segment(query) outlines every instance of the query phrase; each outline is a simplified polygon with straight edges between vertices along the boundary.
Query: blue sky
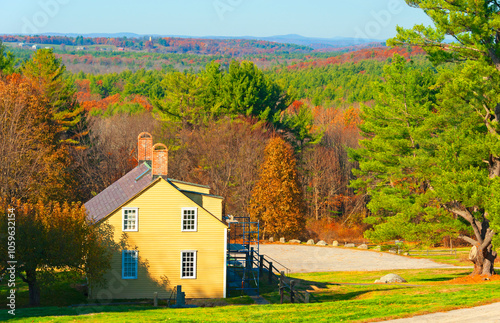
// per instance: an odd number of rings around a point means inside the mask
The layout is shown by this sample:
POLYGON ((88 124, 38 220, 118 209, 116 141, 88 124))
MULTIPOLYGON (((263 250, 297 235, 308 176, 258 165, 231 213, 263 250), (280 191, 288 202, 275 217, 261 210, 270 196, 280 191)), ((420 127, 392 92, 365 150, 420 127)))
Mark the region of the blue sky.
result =
POLYGON ((346 37, 385 39, 395 36, 395 25, 410 27, 416 24, 432 24, 421 10, 411 8, 402 0, 312 0, 308 1, 288 0, 99 0, 26 0, 19 1, 0 0, 0 33, 6 34, 56 32, 65 33, 104 33, 127 32, 146 34, 203 36, 267 36, 289 34, 299 34, 304 36, 325 38, 346 37))

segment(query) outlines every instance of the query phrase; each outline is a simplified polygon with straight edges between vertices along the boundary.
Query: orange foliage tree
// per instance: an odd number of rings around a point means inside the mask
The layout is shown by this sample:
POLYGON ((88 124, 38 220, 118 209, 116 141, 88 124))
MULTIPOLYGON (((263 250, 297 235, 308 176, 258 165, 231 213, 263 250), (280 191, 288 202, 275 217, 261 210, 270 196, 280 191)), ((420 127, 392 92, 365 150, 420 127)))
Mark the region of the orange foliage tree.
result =
POLYGON ((296 237, 304 232, 305 224, 305 220, 304 215, 305 211, 303 195, 299 184, 296 166, 296 162, 291 145, 287 143, 280 137, 276 137, 270 140, 265 150, 265 158, 260 171, 260 177, 253 190, 249 208, 249 213, 253 220, 259 220, 263 228, 264 236, 284 236, 285 238, 296 237))
MULTIPOLYGON (((7 260, 17 260, 15 274, 21 278, 29 287, 29 306, 40 306, 41 284, 53 281, 57 272, 69 269, 80 274, 84 274, 94 282, 102 282, 102 278, 105 272, 110 266, 109 252, 106 246, 112 235, 102 233, 103 229, 93 225, 87 221, 85 208, 79 203, 61 203, 56 202, 42 203, 24 203, 14 199, 9 203, 4 199, 0 199, 0 232, 5 233, 0 236, 0 274, 5 273, 8 267, 7 260), (15 254, 8 253, 8 246, 14 246, 15 254), (12 227, 9 222, 15 223, 15 234, 10 234, 12 227)), ((8 278, 13 279, 10 272, 8 278)))
POLYGON ((40 199, 47 200, 53 199, 63 200, 71 197, 70 186, 71 177, 67 171, 69 164, 68 152, 60 143, 58 134, 62 130, 62 125, 54 120, 54 111, 43 93, 27 79, 17 74, 0 79, 0 194, 4 197, 14 197, 35 202, 40 199))

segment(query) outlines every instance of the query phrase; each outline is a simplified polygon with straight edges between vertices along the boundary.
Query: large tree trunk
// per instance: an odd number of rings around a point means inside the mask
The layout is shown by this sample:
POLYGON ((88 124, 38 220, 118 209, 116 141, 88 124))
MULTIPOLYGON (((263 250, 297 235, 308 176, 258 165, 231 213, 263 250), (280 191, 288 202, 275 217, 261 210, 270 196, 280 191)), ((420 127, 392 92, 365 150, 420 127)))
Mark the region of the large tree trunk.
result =
POLYGON ((475 246, 473 246, 469 255, 469 259, 474 263, 474 269, 471 275, 473 276, 477 275, 481 275, 490 276, 495 274, 494 268, 494 264, 497 254, 493 249, 491 242, 487 247, 483 248, 475 246))
POLYGON ((40 288, 38 284, 36 275, 36 271, 29 270, 27 271, 26 272, 26 279, 28 284, 29 290, 29 302, 30 306, 39 306, 40 304, 40 288))
POLYGON ((482 217, 482 221, 478 220, 473 214, 472 211, 478 211, 479 208, 473 208, 476 210, 470 210, 464 207, 457 202, 455 202, 450 206, 445 206, 447 209, 455 214, 460 216, 469 222, 474 232, 474 238, 462 235, 458 236, 465 241, 469 242, 473 246, 469 255, 469 259, 474 263, 474 272, 470 275, 483 275, 490 276, 495 274, 494 269, 494 262, 498 254, 493 249, 492 242, 495 232, 490 227, 489 216, 487 212, 483 212, 482 217))

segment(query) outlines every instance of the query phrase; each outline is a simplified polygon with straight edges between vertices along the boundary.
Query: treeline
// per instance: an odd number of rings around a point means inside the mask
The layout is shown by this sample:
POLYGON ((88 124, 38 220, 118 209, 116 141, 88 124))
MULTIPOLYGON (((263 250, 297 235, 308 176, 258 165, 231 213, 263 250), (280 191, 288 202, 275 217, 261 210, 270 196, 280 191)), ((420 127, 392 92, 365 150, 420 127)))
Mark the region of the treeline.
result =
MULTIPOLYGON (((305 197, 307 219, 347 219, 357 221, 364 215, 364 198, 356 195, 348 186, 354 164, 350 163, 345 148, 358 146, 359 105, 363 103, 371 104, 373 93, 371 84, 380 82, 384 67, 388 62, 370 59, 355 63, 337 64, 296 70, 285 67, 262 71, 250 62, 234 62, 228 65, 213 62, 200 72, 150 71, 144 70, 98 75, 80 73, 73 76, 78 90, 78 100, 97 125, 127 122, 135 123, 152 113, 150 129, 161 125, 154 137, 164 136, 164 141, 174 144, 171 159, 181 158, 170 165, 183 165, 177 169, 173 166, 172 172, 181 180, 200 182, 212 186, 217 193, 226 197, 226 212, 230 214, 246 214, 251 188, 257 179, 258 166, 262 161, 265 142, 276 133, 288 139, 295 149, 302 189, 305 197), (243 145, 247 139, 256 147, 252 152, 251 161, 236 161, 234 156, 221 159, 205 157, 212 155, 211 149, 224 147, 238 155, 238 149, 230 142, 220 142, 224 139, 239 138, 237 142, 243 145), (241 174, 234 177, 213 173, 222 170, 223 165, 233 165, 227 174, 241 174), (213 178, 227 179, 222 183, 211 182, 213 178), (241 136, 240 129, 247 129, 247 136, 241 136), (224 129, 228 136, 220 134, 219 129, 224 129), (217 145, 211 145, 208 141, 215 141, 217 145), (252 172, 247 168, 253 165, 252 172), (121 120, 111 122, 102 120, 121 120), (244 165, 245 173, 240 169, 244 165)), ((133 137, 128 136, 130 142, 118 144, 107 138, 106 145, 129 147, 123 152, 132 151, 135 144, 133 137)), ((125 169, 110 177, 108 184, 125 173, 125 169)), ((429 63, 418 59, 415 64, 423 69, 429 63)), ((124 134, 117 134, 116 138, 124 138, 124 134)), ((102 148, 110 155, 113 151, 102 148)), ((130 123, 126 128, 134 128, 130 123)))
MULTIPOLYGON (((31 232, 18 247, 19 258, 31 260, 17 263, 21 277, 30 287, 30 305, 38 305, 40 301, 40 282, 62 270, 72 270, 98 279, 109 265, 109 259, 103 246, 112 234, 100 231, 85 220, 85 210, 81 205, 137 166, 137 134, 146 130, 169 147, 169 177, 209 185, 214 193, 224 197, 224 213, 236 215, 251 214, 253 218, 263 220, 263 228, 267 235, 284 235, 288 238, 312 237, 330 239, 334 237, 329 225, 336 222, 357 227, 365 215, 365 197, 354 193, 348 185, 356 165, 349 160, 345 147, 358 147, 359 102, 369 97, 352 97, 353 105, 338 105, 334 99, 327 105, 313 104, 309 95, 315 85, 322 90, 334 79, 348 78, 350 69, 364 68, 372 78, 361 78, 357 81, 364 86, 379 76, 377 66, 370 70, 358 63, 339 70, 332 70, 329 76, 309 85, 292 82, 291 74, 300 72, 285 68, 265 72, 249 61, 233 61, 228 64, 212 62, 198 72, 191 71, 179 72, 173 70, 125 72, 101 75, 68 73, 61 60, 49 49, 36 50, 31 58, 17 65, 14 57, 0 43, 0 203, 3 217, 8 217, 7 208, 15 208, 20 232, 31 232), (264 184, 269 176, 282 187, 293 187, 293 194, 274 194, 280 204, 269 201, 280 218, 279 222, 271 221, 273 212, 255 208, 259 181, 264 184), (61 248, 58 244, 72 236, 73 243, 61 248), (270 158, 274 151, 283 153, 286 158, 270 158), (287 171, 287 177, 280 176, 282 170, 287 171), (265 167, 276 170, 265 173, 265 167)), ((0 272, 5 269, 5 259, 0 260, 0 272)), ((311 74, 311 80, 320 74, 311 74)), ((8 244, 2 240, 3 249, 8 244)))
MULTIPOLYGON (((247 214, 252 189, 258 178, 266 144, 274 136, 283 137, 292 145, 305 206, 304 217, 316 220, 335 220, 355 224, 364 216, 364 197, 355 195, 348 185, 354 164, 349 161, 345 147, 356 147, 358 142, 359 106, 372 101, 371 83, 380 83, 385 61, 366 59, 357 63, 333 64, 297 69, 284 66, 262 71, 254 63, 247 61, 229 63, 214 61, 198 71, 177 72, 173 69, 128 71, 107 74, 63 73, 65 81, 81 111, 74 132, 66 135, 79 149, 68 148, 71 153, 72 174, 77 182, 73 186, 71 196, 80 201, 86 201, 135 167, 136 132, 149 131, 160 141, 167 143, 171 151, 171 176, 182 180, 203 183, 213 187, 214 193, 225 196, 225 214, 247 214)), ((51 50, 38 50, 29 61, 43 54, 52 57, 52 65, 62 67, 62 60, 55 57, 51 50)), ((418 66, 427 64, 422 61, 416 61, 418 66)))
POLYGON ((235 39, 206 39, 166 37, 162 38, 155 37, 150 39, 149 37, 130 38, 124 37, 117 38, 97 37, 87 37, 79 36, 75 37, 59 36, 0 35, 0 39, 4 42, 20 42, 32 44, 62 45, 67 46, 111 46, 124 48, 134 50, 149 50, 154 52, 167 53, 189 53, 199 55, 228 55, 234 57, 239 57, 250 54, 290 53, 297 52, 303 53, 314 51, 310 47, 291 44, 286 44, 257 40, 235 39))

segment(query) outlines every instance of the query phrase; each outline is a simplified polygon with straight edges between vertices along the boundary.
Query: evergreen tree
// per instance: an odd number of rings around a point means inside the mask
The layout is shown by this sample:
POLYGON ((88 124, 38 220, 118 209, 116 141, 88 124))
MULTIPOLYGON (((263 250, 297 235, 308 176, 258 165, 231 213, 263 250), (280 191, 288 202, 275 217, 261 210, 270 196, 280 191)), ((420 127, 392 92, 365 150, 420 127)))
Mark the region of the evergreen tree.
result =
POLYGON ((293 150, 291 146, 278 136, 270 140, 265 150, 265 158, 261 167, 259 180, 255 185, 253 190, 249 208, 249 213, 253 220, 260 220, 265 235, 272 236, 283 236, 287 238, 296 238, 303 233, 305 226, 305 215, 303 195, 299 185, 295 159, 293 155, 293 150))
POLYGON ((65 74, 66 68, 62 63, 61 59, 56 58, 51 49, 41 49, 36 51, 32 58, 24 63, 21 69, 22 74, 30 80, 47 99, 49 105, 51 106, 55 121, 61 126, 61 130, 59 139, 69 143, 78 143, 75 139, 75 127, 80 121, 83 115, 83 108, 79 107, 76 98, 76 89, 71 79, 67 78, 65 74))
POLYGON ((1 40, 0 41, 0 72, 4 71, 7 75, 8 74, 12 72, 15 64, 15 60, 14 55, 10 52, 5 52, 6 49, 1 40))
POLYGON ((353 172, 359 177, 350 185, 370 195, 368 206, 373 215, 365 220, 374 226, 374 230, 366 231, 367 238, 378 242, 401 238, 411 241, 420 241, 432 244, 441 240, 445 236, 456 235, 465 228, 460 221, 456 221, 445 209, 432 207, 437 205, 434 187, 443 171, 438 170, 441 156, 439 152, 444 142, 442 137, 443 117, 436 113, 436 91, 432 89, 436 81, 436 75, 430 70, 420 71, 396 54, 391 65, 385 67, 384 83, 375 87, 376 103, 373 107, 363 106, 361 116, 364 122, 359 127, 366 139, 360 142, 360 149, 350 151, 351 157, 360 163, 360 169, 353 172))
MULTIPOLYGON (((429 142, 434 142, 432 163, 422 163, 419 171, 428 177, 423 181, 425 194, 418 195, 427 199, 423 205, 431 205, 438 210, 445 210, 467 224, 471 234, 459 236, 473 245, 470 256, 475 268, 473 274, 494 275, 493 264, 497 256, 492 244, 500 227, 500 199, 498 195, 500 168, 500 89, 498 85, 500 78, 500 33, 497 28, 499 20, 500 6, 496 1, 486 0, 475 1, 419 0, 405 0, 410 5, 422 9, 434 22, 435 27, 426 27, 419 25, 410 30, 399 28, 397 37, 388 43, 395 45, 407 44, 423 46, 433 63, 454 62, 453 69, 441 72, 437 86, 439 93, 435 114, 431 116, 436 128, 429 142), (446 35, 453 37, 455 42, 443 42, 446 35)), ((421 217, 425 220, 431 209, 421 217)))

